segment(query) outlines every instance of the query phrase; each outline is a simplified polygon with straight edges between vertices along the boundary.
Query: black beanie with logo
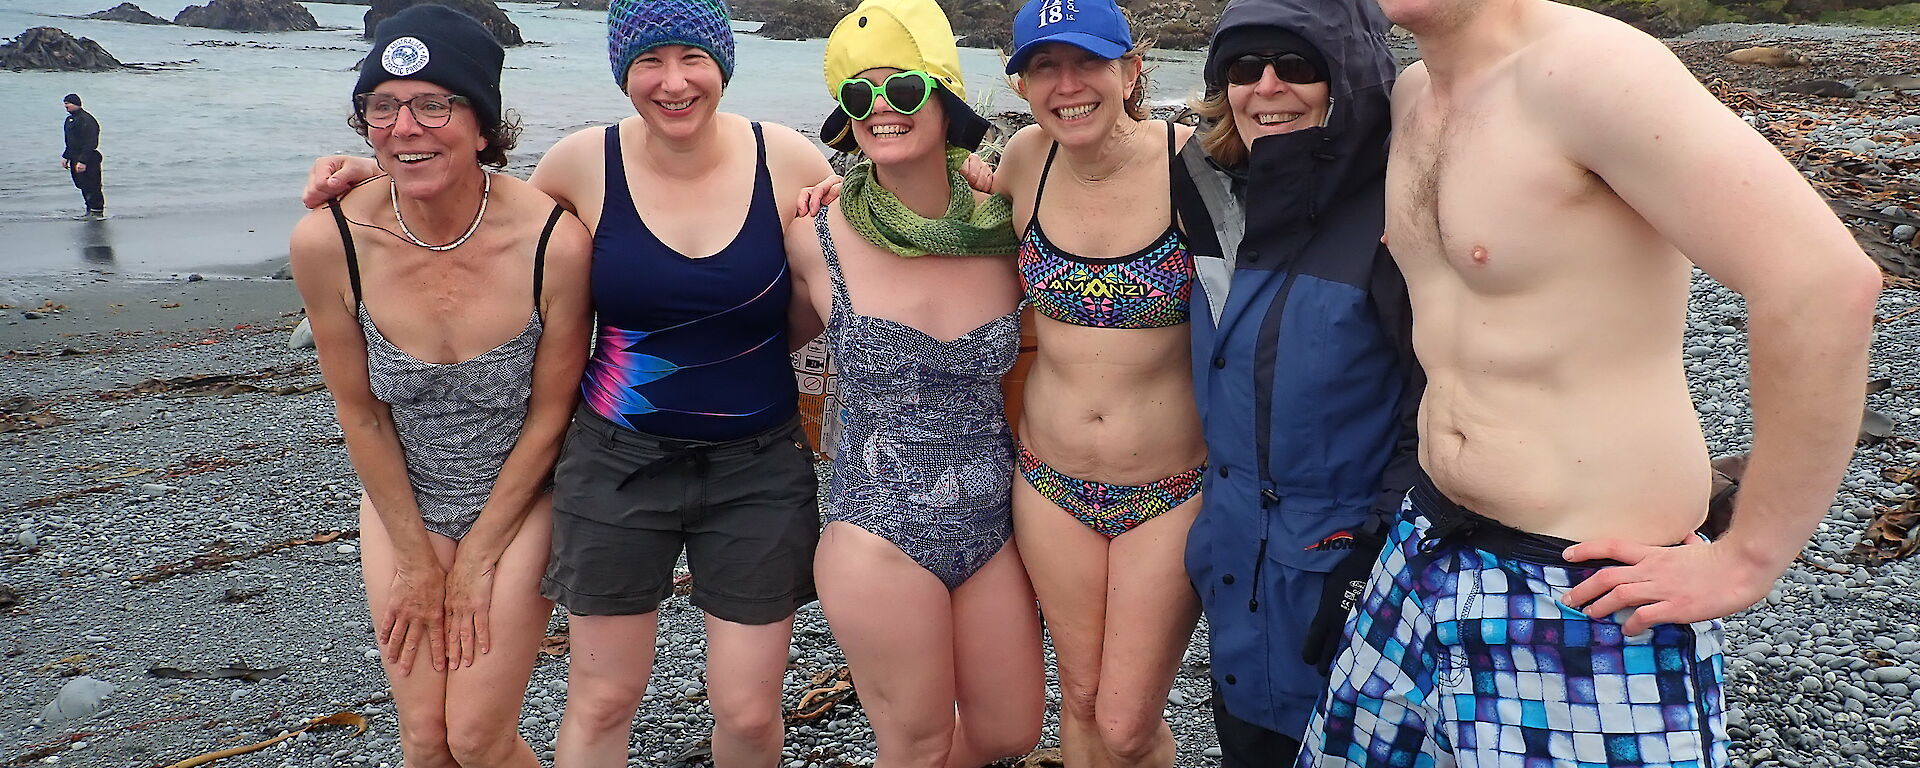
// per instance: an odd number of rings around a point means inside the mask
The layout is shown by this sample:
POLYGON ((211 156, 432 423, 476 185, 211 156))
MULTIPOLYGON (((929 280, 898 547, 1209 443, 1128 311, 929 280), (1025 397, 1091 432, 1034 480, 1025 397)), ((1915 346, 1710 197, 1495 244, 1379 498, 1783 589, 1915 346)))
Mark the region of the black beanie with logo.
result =
POLYGON ((382 83, 396 78, 429 81, 469 100, 483 128, 498 126, 502 120, 500 83, 505 51, 486 28, 470 17, 448 7, 435 4, 413 5, 381 22, 375 29, 372 49, 362 62, 353 95, 371 92, 382 83))

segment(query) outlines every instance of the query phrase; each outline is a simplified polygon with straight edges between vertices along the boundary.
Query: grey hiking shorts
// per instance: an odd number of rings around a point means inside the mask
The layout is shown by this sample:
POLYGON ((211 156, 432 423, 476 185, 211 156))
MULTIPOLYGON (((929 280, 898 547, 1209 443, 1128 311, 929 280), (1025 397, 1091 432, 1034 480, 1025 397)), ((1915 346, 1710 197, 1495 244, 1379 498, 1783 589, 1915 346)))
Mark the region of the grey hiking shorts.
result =
POLYGON ((782 621, 816 597, 811 571, 820 528, 813 454, 798 421, 747 438, 713 443, 667 439, 622 428, 583 408, 577 412, 555 470, 552 556, 540 591, 575 615, 637 615, 654 611, 672 591, 674 566, 684 547, 692 574, 691 603, 714 617, 742 624, 762 625, 782 621))

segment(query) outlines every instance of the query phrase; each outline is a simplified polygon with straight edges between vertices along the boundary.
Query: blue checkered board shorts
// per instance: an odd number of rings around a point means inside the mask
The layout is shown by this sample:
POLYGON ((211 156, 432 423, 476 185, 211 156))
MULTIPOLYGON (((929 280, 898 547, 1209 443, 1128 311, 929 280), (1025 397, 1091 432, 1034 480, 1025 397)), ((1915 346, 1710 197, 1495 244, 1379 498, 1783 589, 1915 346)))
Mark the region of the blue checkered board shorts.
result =
POLYGON ((1680 768, 1725 766, 1728 760, 1723 697, 1723 631, 1718 621, 1660 625, 1631 638, 1622 635, 1624 612, 1596 621, 1557 600, 1596 569, 1534 564, 1467 547, 1441 544, 1423 555, 1420 542, 1432 522, 1406 501, 1359 606, 1346 623, 1344 644, 1333 668, 1329 687, 1305 734, 1297 768, 1356 766, 1506 768, 1669 766, 1680 768))

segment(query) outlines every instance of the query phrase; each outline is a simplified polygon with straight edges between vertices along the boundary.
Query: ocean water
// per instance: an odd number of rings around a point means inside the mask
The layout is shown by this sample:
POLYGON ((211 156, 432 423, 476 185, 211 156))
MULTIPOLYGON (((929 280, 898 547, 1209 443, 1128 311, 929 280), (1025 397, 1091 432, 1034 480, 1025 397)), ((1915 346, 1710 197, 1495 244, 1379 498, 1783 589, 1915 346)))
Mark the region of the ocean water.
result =
MULTIPOLYGON (((78 19, 119 0, 0 0, 0 35, 9 38, 33 26, 53 26, 96 41, 123 62, 163 65, 151 71, 64 73, 0 71, 0 275, 37 274, 97 267, 104 238, 118 270, 149 273, 194 268, 235 271, 285 254, 285 232, 299 213, 297 193, 313 156, 335 153, 366 154, 364 142, 346 124, 354 66, 367 48, 359 37, 365 6, 306 3, 324 30, 311 32, 247 33, 78 19), (62 94, 77 91, 101 123, 109 227, 84 227, 68 218, 80 212, 80 196, 60 166, 62 94)), ((543 149, 568 133, 630 115, 633 107, 612 81, 605 54, 603 13, 552 9, 548 3, 503 2, 501 6, 533 44, 508 49, 503 85, 505 105, 519 112, 525 129, 512 168, 523 177, 543 149)), ((777 41, 742 32, 738 38, 738 66, 720 107, 759 120, 782 123, 813 136, 832 105, 821 75, 824 40, 777 41)), ((1026 110, 1000 75, 1000 53, 989 49, 962 49, 970 100, 1000 110, 1026 110)), ((1160 102, 1181 101, 1199 88, 1199 53, 1169 52, 1157 56, 1153 99, 1160 102)), ((188 3, 177 0, 134 1, 146 11, 169 19, 188 3)))

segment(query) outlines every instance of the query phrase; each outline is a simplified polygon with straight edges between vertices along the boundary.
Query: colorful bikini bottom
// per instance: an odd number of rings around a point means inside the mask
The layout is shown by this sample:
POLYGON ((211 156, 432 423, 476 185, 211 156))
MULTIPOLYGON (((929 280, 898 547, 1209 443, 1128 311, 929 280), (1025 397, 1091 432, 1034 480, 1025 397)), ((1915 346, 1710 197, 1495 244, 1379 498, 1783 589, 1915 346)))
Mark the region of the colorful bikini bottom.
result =
POLYGON ((1021 443, 1018 447, 1019 471, 1034 489, 1097 533, 1111 539, 1171 510, 1199 493, 1207 465, 1203 464, 1190 470, 1144 485, 1121 485, 1074 478, 1054 470, 1021 443))

